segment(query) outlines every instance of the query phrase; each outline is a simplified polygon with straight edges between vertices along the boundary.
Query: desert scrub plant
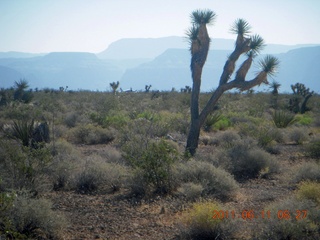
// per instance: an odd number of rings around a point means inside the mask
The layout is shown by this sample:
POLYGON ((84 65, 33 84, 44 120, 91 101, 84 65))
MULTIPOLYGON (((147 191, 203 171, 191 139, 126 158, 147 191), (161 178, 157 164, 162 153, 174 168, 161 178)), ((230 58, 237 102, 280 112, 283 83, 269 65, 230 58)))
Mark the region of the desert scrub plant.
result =
POLYGON ((302 127, 295 127, 291 129, 290 130, 289 135, 289 139, 295 143, 299 145, 302 145, 305 141, 309 140, 307 139, 309 138, 307 129, 302 127))
POLYGON ((309 114, 305 113, 307 114, 297 114, 295 118, 296 118, 296 123, 299 125, 308 126, 312 124, 313 122, 313 117, 309 114))
POLYGON ((255 239, 317 239, 320 228, 320 211, 315 202, 308 200, 300 200, 296 197, 292 197, 281 201, 275 202, 266 207, 264 211, 270 211, 273 215, 273 220, 268 219, 262 220, 264 226, 261 231, 257 231, 256 233, 255 239), (307 211, 307 215, 305 216, 303 211, 307 211), (300 213, 296 211, 300 211, 300 213))
POLYGON ((46 187, 47 181, 45 172, 47 167, 50 163, 52 159, 49 149, 45 148, 37 149, 33 149, 26 147, 20 146, 14 141, 4 140, 0 140, 0 174, 2 178, 4 185, 9 189, 25 189, 36 193, 40 191, 46 187))
POLYGON ((76 173, 73 182, 73 187, 78 193, 87 194, 98 192, 114 192, 119 190, 125 183, 130 174, 128 167, 117 163, 111 163, 107 162, 101 157, 97 155, 92 155, 87 158, 85 164, 84 162, 80 172, 76 173))
POLYGON ((101 172, 99 172, 95 169, 91 168, 87 169, 85 169, 75 176, 74 183, 75 181, 75 189, 77 193, 86 194, 92 193, 96 191, 101 183, 101 172))
POLYGON ((68 139, 72 142, 79 144, 89 144, 87 145, 94 144, 107 144, 112 141, 113 141, 115 137, 115 132, 110 129, 105 129, 99 126, 95 126, 90 124, 86 125, 81 125, 70 129, 68 139))
POLYGON ((319 160, 320 158, 320 139, 316 139, 312 141, 306 145, 305 149, 306 155, 312 158, 319 160))
POLYGON ((143 148, 139 159, 126 154, 125 158, 128 160, 133 167, 142 171, 143 177, 147 183, 152 185, 156 193, 164 194, 170 192, 172 189, 172 166, 175 161, 179 158, 178 152, 175 146, 167 141, 162 139, 159 141, 153 141, 148 144, 144 150, 143 148))
POLYGON ((234 235, 237 229, 236 224, 233 224, 232 222, 225 219, 213 218, 213 212, 222 210, 223 206, 214 201, 205 201, 199 202, 193 204, 190 209, 189 209, 182 214, 182 220, 181 218, 182 225, 180 229, 180 235, 181 239, 191 240, 210 239, 231 239, 234 235))
POLYGON ((188 183, 200 184, 203 188, 202 195, 212 195, 218 198, 222 199, 226 199, 230 198, 235 195, 238 189, 238 185, 231 174, 220 168, 218 168, 207 162, 192 160, 188 160, 190 161, 178 163, 175 167, 175 176, 176 182, 183 184, 188 183))
POLYGON ((291 125, 297 121, 294 114, 281 110, 275 110, 272 115, 272 119, 275 126, 279 128, 285 128, 291 125))
POLYGON ((218 133, 216 139, 213 141, 218 143, 216 144, 219 146, 221 146, 227 148, 231 147, 232 146, 237 142, 241 140, 241 138, 239 134, 234 131, 230 130, 228 130, 218 133))
POLYGON ((204 189, 204 188, 201 184, 190 182, 185 182, 187 183, 182 183, 180 187, 177 190, 178 194, 184 196, 187 201, 194 201, 200 197, 201 196, 204 189))
POLYGON ((232 126, 232 123, 229 118, 225 116, 221 116, 221 118, 216 122, 212 125, 212 129, 215 130, 225 130, 232 126))
POLYGON ((296 193, 297 197, 300 199, 306 199, 311 200, 315 202, 320 206, 320 184, 319 182, 303 181, 305 182, 301 182, 298 186, 298 189, 296 193))
POLYGON ((233 174, 238 180, 243 179, 247 179, 259 177, 267 177, 274 173, 279 172, 279 167, 273 156, 256 146, 253 142, 243 139, 242 141, 237 143, 226 151, 226 156, 229 161, 225 163, 225 168, 233 174), (263 176, 260 174, 263 173, 263 176))
POLYGON ((58 239, 62 237, 62 233, 67 224, 65 217, 57 212, 52 210, 52 204, 48 200, 42 199, 32 199, 27 197, 19 196, 15 199, 13 207, 10 210, 8 214, 11 224, 11 229, 6 233, 10 239, 10 231, 21 234, 20 237, 28 239, 58 239))
POLYGON ((297 183, 303 181, 307 181, 307 180, 320 182, 320 166, 318 163, 314 162, 308 162, 306 163, 305 163, 293 173, 293 177, 292 182, 297 183))

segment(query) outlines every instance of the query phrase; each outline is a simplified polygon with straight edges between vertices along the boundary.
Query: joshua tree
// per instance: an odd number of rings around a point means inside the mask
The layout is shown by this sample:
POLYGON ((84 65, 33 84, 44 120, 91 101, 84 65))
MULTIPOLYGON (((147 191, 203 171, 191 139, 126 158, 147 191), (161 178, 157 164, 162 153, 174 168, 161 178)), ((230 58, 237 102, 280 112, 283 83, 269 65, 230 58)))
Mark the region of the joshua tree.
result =
POLYGON ((294 96, 291 100, 290 98, 290 110, 291 110, 296 113, 300 113, 303 114, 308 110, 307 105, 307 103, 309 99, 314 93, 314 91, 311 91, 310 93, 310 89, 305 87, 305 85, 300 83, 296 83, 295 85, 291 85, 291 88, 293 92, 294 96))
POLYGON ((145 85, 145 92, 149 92, 151 87, 153 86, 151 85, 145 85))
POLYGON ((278 91, 281 85, 279 82, 275 81, 273 81, 273 82, 269 84, 269 88, 272 89, 272 106, 275 108, 277 108, 278 102, 278 91))
POLYGON ((187 140, 186 151, 194 155, 198 146, 200 130, 209 114, 213 112, 215 105, 224 92, 237 87, 240 91, 248 90, 262 83, 268 84, 267 76, 274 74, 279 63, 278 59, 272 56, 268 55, 263 59, 259 61, 260 70, 252 80, 245 80, 247 74, 250 68, 254 58, 264 46, 264 41, 259 35, 247 36, 250 31, 250 26, 244 19, 237 19, 230 30, 237 35, 234 51, 229 56, 225 64, 218 86, 205 106, 200 113, 199 106, 199 95, 200 91, 202 70, 208 54, 210 42, 206 26, 212 24, 216 18, 216 14, 210 10, 196 10, 191 14, 192 26, 187 33, 190 41, 191 63, 191 69, 193 84, 191 98, 191 124, 187 140), (242 54, 246 54, 247 58, 240 66, 235 75, 233 80, 230 79, 235 69, 236 62, 242 54))
POLYGON ((20 79, 20 81, 19 82, 15 81, 15 87, 14 96, 14 100, 15 100, 27 103, 31 101, 33 96, 32 95, 31 90, 30 92, 26 92, 26 89, 30 87, 29 86, 28 82, 24 79, 20 79))
POLYGON ((274 81, 268 85, 271 86, 268 88, 272 89, 272 94, 274 95, 278 95, 278 91, 281 85, 279 82, 275 81, 274 81))
POLYGON ((116 93, 117 89, 119 86, 119 81, 116 82, 118 83, 114 82, 110 83, 110 85, 112 89, 114 96, 116 93))
POLYGON ((181 88, 181 90, 180 91, 184 93, 191 93, 191 89, 192 90, 190 86, 185 86, 185 88, 181 88))

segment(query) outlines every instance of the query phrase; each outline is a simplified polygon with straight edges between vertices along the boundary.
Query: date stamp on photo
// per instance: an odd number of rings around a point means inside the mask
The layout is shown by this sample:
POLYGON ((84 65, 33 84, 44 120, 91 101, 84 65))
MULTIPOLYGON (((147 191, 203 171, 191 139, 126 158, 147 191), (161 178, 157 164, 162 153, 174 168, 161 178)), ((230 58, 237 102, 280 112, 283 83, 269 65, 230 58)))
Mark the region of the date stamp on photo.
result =
POLYGON ((265 211, 265 210, 258 211, 250 210, 244 210, 240 212, 233 210, 213 210, 213 214, 212 219, 221 219, 219 220, 228 219, 241 219, 245 220, 260 219, 274 219, 285 220, 296 219, 297 221, 305 219, 307 217, 308 211, 306 210, 297 210, 293 211, 285 210, 279 210, 276 212, 272 212, 269 210, 265 211))

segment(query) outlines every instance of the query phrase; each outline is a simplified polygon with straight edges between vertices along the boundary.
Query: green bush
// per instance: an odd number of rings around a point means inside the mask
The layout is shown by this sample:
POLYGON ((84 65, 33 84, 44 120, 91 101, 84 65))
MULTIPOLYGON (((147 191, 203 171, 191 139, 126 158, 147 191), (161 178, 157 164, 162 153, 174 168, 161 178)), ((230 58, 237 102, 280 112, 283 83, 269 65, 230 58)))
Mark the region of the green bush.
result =
POLYGON ((193 201, 197 199, 201 196, 204 189, 202 185, 200 184, 195 183, 191 182, 185 182, 187 183, 182 183, 180 187, 177 189, 178 193, 186 198, 186 200, 191 201, 193 201))
POLYGON ((75 188, 76 192, 83 194, 87 194, 95 192, 98 188, 98 187, 101 183, 101 173, 96 171, 96 169, 88 168, 90 169, 85 169, 81 172, 75 177, 75 188))
POLYGON ((114 132, 113 131, 109 129, 105 129, 99 126, 95 126, 88 124, 90 125, 82 125, 72 128, 69 133, 69 140, 75 143, 80 144, 106 144, 114 140, 115 136, 114 132))
POLYGON ((312 141, 307 145, 306 146, 306 155, 312 158, 317 159, 319 160, 320 158, 320 139, 317 139, 312 141))
POLYGON ((229 164, 227 163, 227 167, 232 174, 238 179, 246 179, 255 178, 260 176, 267 177, 271 174, 278 172, 279 167, 272 155, 254 145, 253 145, 243 140, 232 147, 228 149, 226 153, 229 160, 229 164))
POLYGON ((136 158, 135 156, 130 155, 130 152, 126 152, 126 158, 134 168, 142 170, 143 177, 147 183, 152 185, 157 193, 166 193, 171 191, 172 187, 172 175, 171 171, 173 163, 178 159, 178 153, 176 148, 172 144, 162 139, 158 141, 149 142, 145 149, 140 147, 140 153, 135 153, 140 157, 136 158))
POLYGON ((85 164, 83 170, 76 174, 74 181, 74 188, 78 193, 87 194, 93 193, 98 191, 101 192, 114 192, 119 190, 124 184, 129 175, 129 171, 125 166, 115 163, 110 163, 106 162, 98 156, 92 156, 85 164))
POLYGON ((297 124, 308 126, 312 124, 313 123, 313 119, 310 115, 304 114, 297 114, 296 116, 296 120, 297 124))
POLYGON ((221 205, 213 201, 206 201, 202 202, 194 203, 190 209, 185 212, 182 216, 182 225, 180 235, 181 239, 195 240, 206 239, 231 239, 235 237, 235 233, 237 230, 236 221, 232 222, 225 219, 213 219, 213 214, 214 210, 218 211, 223 210, 221 205))
POLYGON ((294 197, 288 199, 273 203, 265 208, 265 212, 270 211, 271 214, 270 219, 265 219, 262 224, 264 226, 261 231, 257 231, 256 234, 255 239, 267 239, 265 240, 274 239, 317 239, 320 228, 320 210, 313 201, 307 200, 300 200, 294 197), (304 218, 303 214, 305 213, 301 212, 306 210, 308 215, 304 218))
POLYGON ((299 145, 303 144, 304 142, 308 140, 308 133, 306 129, 304 128, 298 127, 300 128, 296 127, 290 131, 289 136, 290 140, 299 145))
POLYGON ((0 218, 0 235, 4 234, 8 239, 58 239, 62 237, 62 230, 66 227, 67 223, 65 218, 60 214, 52 210, 52 204, 48 200, 40 199, 33 199, 25 197, 19 196, 15 198, 12 206, 6 211, 6 224, 2 223, 3 218, 0 218))
POLYGON ((227 130, 226 131, 218 132, 214 135, 217 136, 212 139, 208 139, 208 144, 211 145, 215 145, 220 146, 224 148, 228 148, 232 146, 237 142, 241 140, 241 139, 240 135, 235 132, 236 131, 227 130))
POLYGON ((225 117, 226 116, 221 116, 219 120, 215 122, 212 126, 214 130, 225 130, 230 127, 232 126, 232 124, 229 118, 225 117))
POLYGON ((306 199, 311 200, 315 202, 320 206, 320 183, 308 181, 304 181, 306 182, 301 182, 298 187, 296 194, 299 199, 306 199))
POLYGON ((297 169, 293 175, 293 182, 297 183, 303 181, 309 180, 312 181, 316 181, 320 182, 320 165, 314 162, 306 162, 308 163, 304 163, 299 169, 297 169))
POLYGON ((205 195, 211 194, 219 198, 223 199, 230 198, 234 196, 239 187, 233 177, 229 173, 222 169, 214 167, 213 165, 207 162, 192 160, 188 160, 190 161, 180 163, 176 166, 175 171, 175 176, 176 182, 183 184, 184 183, 189 183, 200 184, 203 188, 202 194, 205 195))
POLYGON ((36 193, 43 190, 48 187, 48 180, 45 175, 46 170, 47 166, 51 163, 52 157, 49 149, 45 148, 37 149, 33 149, 26 147, 20 145, 14 141, 4 140, 0 140, 0 176, 2 177, 3 185, 8 189, 25 189, 36 193))
POLYGON ((292 114, 288 112, 280 110, 275 110, 272 116, 273 122, 274 123, 276 127, 281 128, 285 128, 291 125, 296 122, 295 115, 292 114))

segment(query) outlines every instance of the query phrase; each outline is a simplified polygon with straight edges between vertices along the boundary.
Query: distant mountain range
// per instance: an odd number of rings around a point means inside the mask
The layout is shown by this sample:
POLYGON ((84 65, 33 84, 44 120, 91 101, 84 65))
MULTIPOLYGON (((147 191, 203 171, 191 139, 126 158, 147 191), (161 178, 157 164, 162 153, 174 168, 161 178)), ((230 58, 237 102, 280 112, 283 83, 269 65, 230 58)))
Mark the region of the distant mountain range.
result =
MULTIPOLYGON (((119 80, 121 89, 143 90, 145 85, 152 85, 151 90, 171 90, 173 87, 178 90, 187 85, 191 86, 192 82, 190 74, 190 54, 188 50, 188 43, 186 39, 181 37, 166 37, 153 39, 122 39, 113 43, 104 51, 100 53, 56 52, 45 54, 37 54, 13 52, 0 53, 0 88, 7 88, 13 86, 15 81, 24 78, 28 81, 31 88, 53 88, 57 89, 61 86, 76 90, 80 89, 105 91, 110 89, 109 83, 119 80)), ((317 68, 320 61, 320 45, 311 44, 307 45, 294 45, 294 46, 271 44, 266 46, 260 57, 266 54, 272 54, 280 59, 281 63, 279 73, 273 78, 282 84, 280 91, 285 92, 291 92, 290 85, 300 81, 315 92, 320 93, 320 73, 317 68)), ((202 91, 209 91, 216 87, 225 62, 234 47, 234 40, 226 39, 212 39, 211 47, 203 74, 202 91)), ((257 70, 254 65, 247 78, 252 78, 257 70)), ((266 86, 261 86, 258 91, 268 90, 266 86)), ((240 64, 242 59, 238 59, 240 64)))

